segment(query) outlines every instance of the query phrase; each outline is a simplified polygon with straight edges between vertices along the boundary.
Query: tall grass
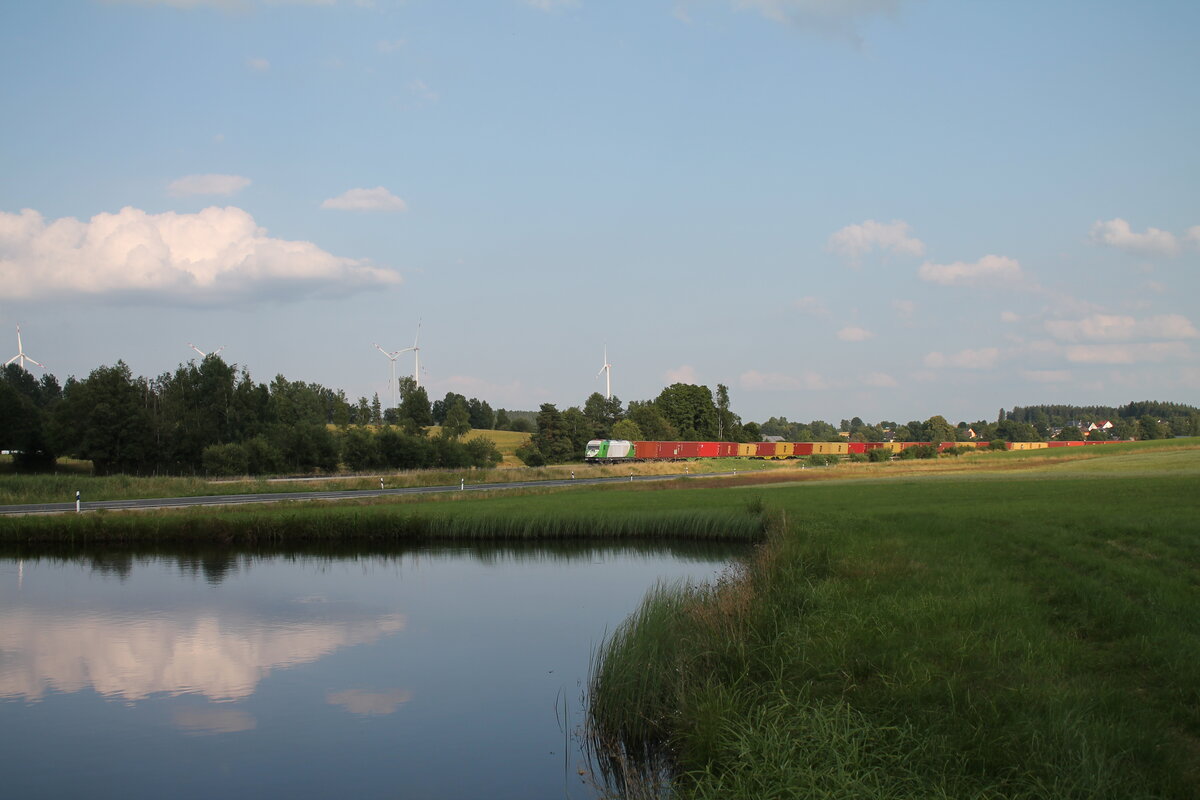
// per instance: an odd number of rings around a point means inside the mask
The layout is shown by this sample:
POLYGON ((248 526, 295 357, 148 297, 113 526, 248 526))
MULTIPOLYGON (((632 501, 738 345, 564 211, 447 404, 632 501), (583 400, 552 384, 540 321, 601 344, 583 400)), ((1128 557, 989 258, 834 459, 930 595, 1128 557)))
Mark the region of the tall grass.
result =
POLYGON ((668 764, 673 796, 703 798, 819 797, 866 798, 1186 798, 1200 796, 1200 618, 1196 612, 1200 530, 1194 495, 1200 464, 1195 452, 1176 476, 1106 474, 1091 478, 903 481, 874 484, 813 484, 769 492, 779 526, 753 559, 713 587, 660 587, 596 655, 591 684, 590 727, 600 774, 633 797, 642 789, 630 776, 645 775, 652 793, 668 764))
POLYGON ((546 541, 585 539, 623 541, 708 540, 751 541, 763 535, 759 519, 738 509, 684 508, 656 509, 650 505, 631 509, 607 508, 596 500, 568 495, 484 500, 476 497, 449 502, 399 503, 371 505, 311 503, 271 505, 264 508, 202 509, 175 510, 164 513, 126 512, 0 517, 0 543, 32 545, 66 545, 155 543, 249 545, 319 542, 546 541))

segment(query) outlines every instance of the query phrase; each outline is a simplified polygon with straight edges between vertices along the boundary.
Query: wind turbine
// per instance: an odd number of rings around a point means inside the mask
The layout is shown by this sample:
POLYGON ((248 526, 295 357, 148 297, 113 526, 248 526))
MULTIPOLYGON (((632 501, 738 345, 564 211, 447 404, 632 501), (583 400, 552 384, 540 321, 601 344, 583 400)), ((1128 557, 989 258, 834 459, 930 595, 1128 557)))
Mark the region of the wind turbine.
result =
POLYGON ((390 353, 386 351, 376 343, 373 345, 391 361, 391 374, 392 408, 397 408, 396 398, 397 384, 395 370, 395 363, 397 358, 408 349, 394 351, 390 353))
POLYGON ((44 365, 28 356, 24 354, 19 323, 16 327, 18 343, 18 353, 6 362, 4 366, 7 366, 19 360, 21 368, 25 369, 25 362, 28 361, 45 370, 44 365))
POLYGON ((202 351, 193 344, 189 342, 188 344, 190 348, 197 352, 203 359, 210 355, 215 356, 219 354, 224 349, 224 345, 219 346, 216 350, 209 353, 202 351))
POLYGON ((607 349, 605 345, 604 352, 604 363, 600 371, 597 373, 596 377, 599 377, 602 373, 606 375, 606 400, 611 400, 611 369, 612 365, 607 361, 607 349))
POLYGON ((420 387, 419 338, 421 321, 419 319, 417 331, 413 346, 397 351, 397 354, 410 351, 414 352, 415 362, 413 375, 416 389, 420 387))

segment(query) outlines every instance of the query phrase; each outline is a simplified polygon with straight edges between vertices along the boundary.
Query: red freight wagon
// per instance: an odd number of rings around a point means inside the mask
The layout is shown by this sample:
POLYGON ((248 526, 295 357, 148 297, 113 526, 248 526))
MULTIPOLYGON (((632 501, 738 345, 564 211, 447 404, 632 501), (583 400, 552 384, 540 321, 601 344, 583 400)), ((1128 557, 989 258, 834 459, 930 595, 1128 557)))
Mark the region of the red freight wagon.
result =
POLYGON ((865 453, 867 448, 867 442, 848 442, 848 452, 852 454, 859 453, 865 453))
POLYGON ((698 457, 716 457, 719 453, 719 448, 721 443, 715 442, 700 442, 696 443, 698 448, 698 457))
POLYGON ((775 458, 777 451, 777 443, 773 442, 759 442, 755 444, 755 456, 761 458, 775 458))
POLYGON ((659 448, 659 442, 653 441, 639 441, 634 443, 636 458, 644 460, 650 460, 658 458, 659 448))
POLYGON ((718 456, 725 457, 736 456, 738 451, 737 443, 727 442, 718 443, 718 456))
POLYGON ((807 456, 813 454, 814 444, 810 442, 795 443, 794 455, 799 456, 807 456))

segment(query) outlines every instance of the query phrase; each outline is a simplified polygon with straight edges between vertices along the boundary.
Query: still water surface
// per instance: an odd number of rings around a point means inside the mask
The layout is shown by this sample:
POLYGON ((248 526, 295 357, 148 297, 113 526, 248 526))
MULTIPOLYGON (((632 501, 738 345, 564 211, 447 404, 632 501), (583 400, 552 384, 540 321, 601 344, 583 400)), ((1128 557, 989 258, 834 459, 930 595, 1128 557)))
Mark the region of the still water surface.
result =
POLYGON ((582 798, 593 796, 577 770, 585 768, 575 733, 582 718, 583 692, 592 650, 658 580, 710 580, 740 551, 721 547, 589 548, 578 549, 432 549, 362 553, 229 553, 0 558, 0 795, 8 797, 211 797, 582 798))

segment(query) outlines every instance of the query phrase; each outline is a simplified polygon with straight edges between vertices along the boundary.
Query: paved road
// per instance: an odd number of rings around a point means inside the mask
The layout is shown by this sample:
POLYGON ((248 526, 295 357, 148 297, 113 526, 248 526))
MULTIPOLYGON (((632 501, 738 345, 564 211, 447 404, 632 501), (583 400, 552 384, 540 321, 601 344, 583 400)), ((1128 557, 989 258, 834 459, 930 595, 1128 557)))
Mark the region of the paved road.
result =
MULTIPOLYGON (((684 477, 700 477, 734 474, 730 473, 707 473, 703 476, 694 476, 679 474, 620 477, 612 478, 588 478, 422 487, 333 491, 291 492, 118 500, 85 501, 80 504, 80 511, 135 509, 150 509, 207 506, 218 506, 305 500, 338 500, 405 495, 430 494, 464 491, 486 491, 528 488, 539 488, 669 480, 684 477)), ((65 513, 75 511, 75 502, 14 505, 0 505, 0 515, 65 513)))

